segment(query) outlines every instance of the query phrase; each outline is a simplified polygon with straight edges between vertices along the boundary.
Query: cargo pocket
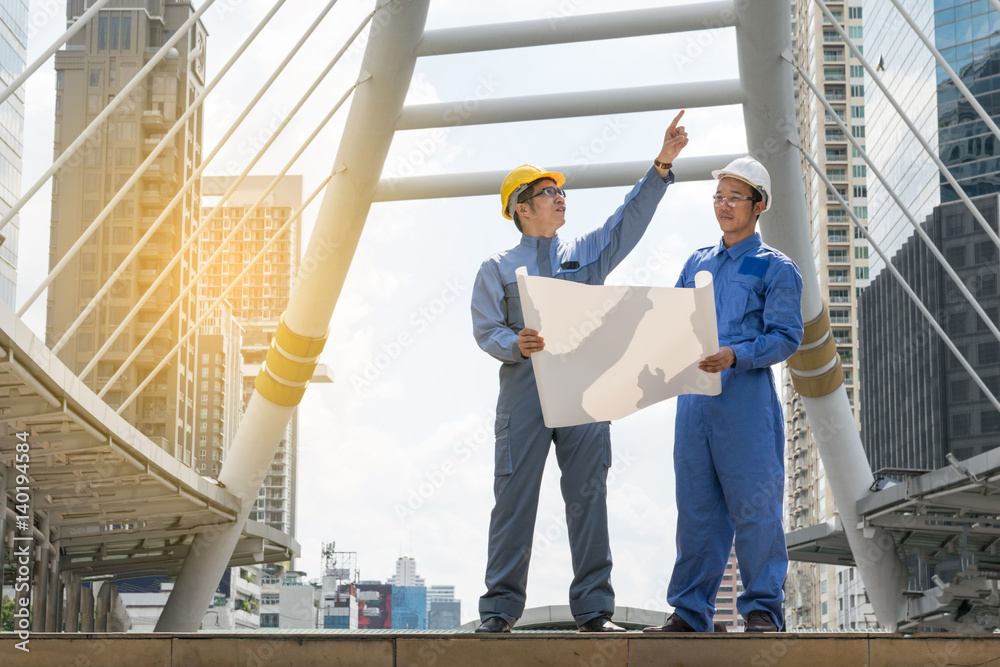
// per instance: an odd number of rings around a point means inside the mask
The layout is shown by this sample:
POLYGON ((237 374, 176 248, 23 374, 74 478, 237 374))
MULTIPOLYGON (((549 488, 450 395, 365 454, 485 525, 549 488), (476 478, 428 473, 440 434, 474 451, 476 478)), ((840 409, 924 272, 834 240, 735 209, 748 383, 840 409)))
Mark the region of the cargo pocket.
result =
POLYGON ((610 431, 610 424, 607 422, 602 430, 601 440, 602 444, 602 462, 605 467, 610 468, 612 465, 612 455, 610 431))
POLYGON ((502 476, 512 474, 512 461, 509 440, 509 413, 498 413, 496 417, 495 430, 495 476, 502 476))

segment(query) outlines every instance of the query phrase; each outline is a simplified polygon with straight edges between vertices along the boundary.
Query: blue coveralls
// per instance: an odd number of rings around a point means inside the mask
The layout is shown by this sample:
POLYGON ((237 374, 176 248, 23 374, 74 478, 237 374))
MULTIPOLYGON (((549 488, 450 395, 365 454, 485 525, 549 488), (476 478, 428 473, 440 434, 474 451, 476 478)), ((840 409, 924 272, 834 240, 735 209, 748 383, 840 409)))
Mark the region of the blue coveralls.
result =
POLYGON ((471 306, 475 339, 483 350, 502 362, 495 428, 495 506, 491 514, 486 575, 487 592, 480 600, 479 610, 482 620, 498 616, 511 625, 523 614, 526 597, 526 583, 542 475, 550 444, 554 442, 559 465, 574 575, 569 591, 570 607, 578 625, 614 611, 614 593, 609 579, 612 566, 607 523, 606 482, 611 460, 609 422, 551 429, 545 427, 530 359, 523 359, 517 344, 517 334, 524 326, 515 270, 524 265, 529 275, 552 277, 587 284, 603 284, 606 277, 638 243, 674 174, 663 178, 651 167, 603 226, 572 241, 524 236, 516 247, 486 259, 475 280, 471 306))
POLYGON ((706 270, 713 274, 720 347, 731 346, 737 358, 735 367, 722 371, 722 392, 719 396, 682 395, 678 398, 674 445, 677 510, 676 560, 668 589, 668 602, 682 618, 698 632, 712 632, 715 596, 721 583, 735 533, 735 547, 744 589, 736 604, 744 619, 752 610, 768 611, 779 628, 783 627, 782 592, 788 561, 782 524, 783 464, 783 419, 770 367, 797 351, 802 335, 800 271, 788 257, 762 243, 758 233, 726 249, 723 243, 696 251, 686 262, 676 286, 693 287, 696 272, 706 270))

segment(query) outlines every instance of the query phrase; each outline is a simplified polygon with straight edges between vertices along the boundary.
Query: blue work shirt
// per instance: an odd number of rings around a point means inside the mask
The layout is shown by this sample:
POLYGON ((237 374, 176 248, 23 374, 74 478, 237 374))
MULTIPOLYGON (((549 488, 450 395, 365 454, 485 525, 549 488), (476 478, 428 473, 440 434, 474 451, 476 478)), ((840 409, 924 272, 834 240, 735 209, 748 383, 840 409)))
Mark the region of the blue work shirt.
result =
POLYGON ((489 257, 482 265, 474 283, 471 305, 474 334, 479 347, 504 364, 500 370, 501 391, 498 403, 498 413, 508 413, 527 402, 532 400, 537 411, 538 400, 530 359, 523 358, 517 344, 518 332, 525 327, 523 319, 515 272, 521 266, 526 267, 528 275, 549 277, 589 284, 603 284, 607 276, 633 249, 645 231, 669 184, 674 182, 673 171, 662 179, 652 166, 627 195, 624 202, 602 226, 573 240, 522 236, 518 246, 489 257))
POLYGON ((696 273, 704 270, 712 273, 720 347, 729 346, 734 350, 736 358, 735 372, 766 368, 785 360, 797 350, 802 336, 801 296, 802 282, 799 270, 790 258, 763 243, 759 234, 755 234, 727 249, 721 239, 717 245, 696 250, 686 262, 676 286, 693 288, 696 273))

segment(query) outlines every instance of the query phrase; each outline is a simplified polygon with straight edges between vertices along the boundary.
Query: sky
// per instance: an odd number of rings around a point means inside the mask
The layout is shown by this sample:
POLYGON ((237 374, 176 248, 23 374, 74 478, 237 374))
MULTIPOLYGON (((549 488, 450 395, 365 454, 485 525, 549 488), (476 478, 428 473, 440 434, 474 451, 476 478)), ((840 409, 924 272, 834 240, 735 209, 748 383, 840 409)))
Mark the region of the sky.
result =
MULTIPOLYGON (((362 580, 392 577, 398 556, 412 556, 428 585, 454 585, 465 622, 475 618, 483 584, 493 479, 493 426, 500 363, 480 350, 473 339, 469 306, 473 281, 483 259, 520 241, 513 224, 501 217, 498 195, 374 204, 334 314, 323 357, 336 382, 310 387, 300 407, 297 537, 303 551, 295 566, 312 578, 320 576, 322 543, 335 542, 337 550, 355 552, 362 580)), ((406 103, 455 102, 457 110, 476 107, 482 99, 723 79, 738 76, 734 31, 730 29, 420 59, 406 103)), ((420 175, 509 170, 525 162, 544 166, 654 159, 675 109, 656 112, 402 132, 395 135, 383 175, 420 175)), ((665 593, 674 557, 675 512, 672 461, 674 399, 612 423, 613 458, 608 499, 617 605, 667 611, 665 593)), ((279 80, 215 158, 206 174, 239 173, 374 5, 374 0, 339 0, 279 80)), ((606 283, 673 286, 684 260, 695 249, 716 243, 720 235, 709 201, 713 182, 671 185, 640 244, 606 283)), ((327 0, 289 0, 206 101, 203 146, 208 154, 327 0)), ((527 607, 566 604, 572 570, 554 453, 545 469, 528 583, 527 607)), ((427 29, 535 19, 548 20, 557 31, 561 17, 683 3, 634 0, 506 0, 502 3, 432 0, 427 29)), ((367 31, 316 90, 251 173, 277 174, 357 76, 367 31)), ((54 76, 51 59, 26 85, 24 190, 51 164, 54 76)), ((204 15, 210 80, 274 3, 263 0, 218 0, 204 15)), ((747 149, 739 107, 688 109, 683 121, 691 140, 681 157, 737 153, 747 149)), ((22 211, 17 295, 19 307, 41 281, 48 258, 50 192, 47 184, 22 211)), ((564 236, 574 236, 599 226, 618 207, 629 188, 570 189, 564 236)), ((307 196, 331 170, 349 105, 345 105, 288 172, 303 175, 307 196)), ((29 63, 65 30, 64 14, 32 1, 30 15, 29 63)), ((39 337, 45 335, 43 298, 24 317, 39 337)), ((304 240, 315 224, 318 199, 303 217, 304 240)))

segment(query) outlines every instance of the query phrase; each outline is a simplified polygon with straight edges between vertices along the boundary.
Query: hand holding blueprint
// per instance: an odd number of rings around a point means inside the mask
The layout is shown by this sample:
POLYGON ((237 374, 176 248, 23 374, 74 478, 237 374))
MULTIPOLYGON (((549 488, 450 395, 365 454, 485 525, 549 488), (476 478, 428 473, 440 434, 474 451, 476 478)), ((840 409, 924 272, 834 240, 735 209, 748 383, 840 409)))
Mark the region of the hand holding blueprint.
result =
POLYGON ((618 419, 648 406, 681 394, 718 395, 721 391, 721 374, 698 370, 698 361, 719 351, 712 276, 707 270, 697 273, 695 289, 593 285, 527 275, 523 267, 516 271, 525 327, 537 330, 545 340, 545 350, 530 355, 546 426, 551 428, 618 419))

